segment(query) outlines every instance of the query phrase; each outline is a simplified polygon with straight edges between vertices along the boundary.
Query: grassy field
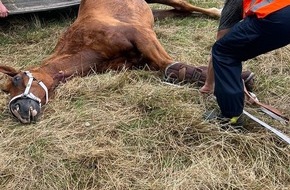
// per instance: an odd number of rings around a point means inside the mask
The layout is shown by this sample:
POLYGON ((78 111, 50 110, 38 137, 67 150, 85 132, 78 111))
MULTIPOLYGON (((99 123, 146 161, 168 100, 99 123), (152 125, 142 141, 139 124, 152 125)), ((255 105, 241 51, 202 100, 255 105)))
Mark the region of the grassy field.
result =
MULTIPOLYGON (((44 108, 40 120, 35 124, 23 125, 13 119, 7 108, 9 96, 0 92, 0 190, 30 189, 41 190, 71 189, 78 190, 91 189, 106 190, 110 189, 167 190, 213 190, 230 189, 249 190, 290 190, 290 146, 285 143, 272 133, 250 120, 246 121, 246 131, 242 132, 223 131, 216 125, 207 122, 202 119, 203 112, 216 103, 209 97, 204 97, 192 85, 186 85, 180 88, 163 84, 158 72, 140 71, 109 72, 104 74, 72 79, 56 89, 55 95, 44 108)), ((74 20, 76 14, 70 11, 60 12, 50 12, 49 16, 37 15, 28 15, 12 16, 5 20, 0 20, 0 64, 13 66, 19 69, 37 65, 52 52, 58 38, 74 20)), ((170 18, 156 21, 155 30, 160 41, 171 56, 176 60, 195 65, 206 65, 211 46, 215 39, 218 20, 202 16, 194 15, 186 18, 170 18)), ((260 101, 270 104, 290 116, 290 47, 285 47, 245 62, 244 68, 253 71, 256 75, 256 86, 254 90, 260 101)), ((257 108, 246 106, 247 110, 290 136, 290 125, 284 125, 259 112, 257 108)), ((214 3, 210 0, 194 2, 202 7, 221 6, 222 2, 214 3)), ((162 6, 154 6, 154 8, 165 8, 162 6)))

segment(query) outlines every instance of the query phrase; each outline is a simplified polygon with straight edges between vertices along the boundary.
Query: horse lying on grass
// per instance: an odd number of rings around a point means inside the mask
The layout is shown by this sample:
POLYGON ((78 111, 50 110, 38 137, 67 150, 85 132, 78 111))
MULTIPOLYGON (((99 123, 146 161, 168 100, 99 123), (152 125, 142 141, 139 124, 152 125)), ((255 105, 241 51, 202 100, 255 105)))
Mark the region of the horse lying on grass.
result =
POLYGON ((36 120, 41 111, 41 106, 47 103, 50 96, 59 83, 74 76, 85 76, 91 73, 101 73, 110 70, 116 70, 138 68, 144 68, 145 65, 152 70, 157 70, 161 72, 168 78, 173 79, 178 82, 182 81, 191 82, 204 81, 206 74, 206 67, 196 67, 176 62, 168 54, 159 42, 153 29, 154 17, 150 8, 147 3, 159 3, 172 6, 182 14, 188 15, 189 12, 199 12, 217 18, 220 14, 219 10, 214 8, 206 9, 195 7, 184 0, 116 0, 83 0, 80 5, 78 16, 74 23, 69 27, 59 40, 52 55, 48 58, 39 66, 22 71, 20 71, 8 66, 0 66, 0 88, 5 92, 9 93, 11 97, 9 104, 9 109, 15 118, 24 123, 30 123, 36 120))

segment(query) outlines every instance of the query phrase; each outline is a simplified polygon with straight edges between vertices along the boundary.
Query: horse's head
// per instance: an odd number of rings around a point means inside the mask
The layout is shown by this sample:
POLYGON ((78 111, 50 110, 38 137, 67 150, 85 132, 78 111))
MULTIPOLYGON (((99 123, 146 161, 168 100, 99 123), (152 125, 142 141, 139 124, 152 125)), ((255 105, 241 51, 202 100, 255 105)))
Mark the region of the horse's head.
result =
POLYGON ((41 108, 42 105, 47 103, 48 99, 48 87, 44 84, 51 84, 51 77, 47 76, 38 72, 22 71, 17 71, 11 67, 5 66, 0 66, 0 89, 10 94, 11 98, 9 102, 9 109, 15 118, 17 118, 20 122, 25 123, 30 123, 36 120, 40 114, 41 108))

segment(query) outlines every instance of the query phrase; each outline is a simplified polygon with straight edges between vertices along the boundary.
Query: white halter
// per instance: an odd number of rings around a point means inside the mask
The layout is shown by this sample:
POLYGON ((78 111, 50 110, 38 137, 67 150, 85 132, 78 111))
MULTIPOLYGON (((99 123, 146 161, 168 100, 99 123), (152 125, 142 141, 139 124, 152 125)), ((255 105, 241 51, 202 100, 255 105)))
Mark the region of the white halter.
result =
POLYGON ((44 83, 35 79, 32 74, 28 71, 23 72, 29 77, 29 79, 25 89, 24 93, 23 93, 12 98, 9 103, 9 108, 11 112, 10 104, 15 100, 19 98, 29 98, 38 102, 41 108, 41 99, 37 97, 32 93, 31 94, 30 89, 32 85, 33 80, 34 80, 38 81, 37 82, 43 89, 45 91, 46 103, 48 102, 48 90, 44 83))

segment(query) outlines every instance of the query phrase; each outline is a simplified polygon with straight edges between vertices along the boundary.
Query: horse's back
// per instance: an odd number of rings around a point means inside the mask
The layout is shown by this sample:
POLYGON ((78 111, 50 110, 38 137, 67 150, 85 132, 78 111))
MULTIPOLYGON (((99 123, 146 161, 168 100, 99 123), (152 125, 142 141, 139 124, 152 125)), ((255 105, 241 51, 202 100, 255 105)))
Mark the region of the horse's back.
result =
POLYGON ((153 24, 154 19, 150 8, 146 1, 142 0, 83 0, 80 6, 78 18, 80 19, 84 18, 85 19, 94 19, 99 18, 97 19, 102 20, 108 19, 108 21, 114 19, 121 22, 140 25, 148 25, 151 27, 153 24))

